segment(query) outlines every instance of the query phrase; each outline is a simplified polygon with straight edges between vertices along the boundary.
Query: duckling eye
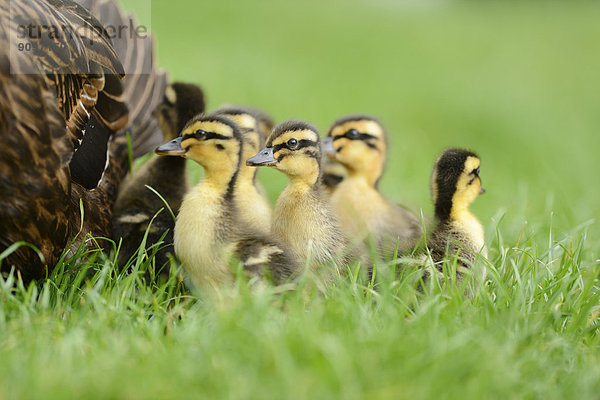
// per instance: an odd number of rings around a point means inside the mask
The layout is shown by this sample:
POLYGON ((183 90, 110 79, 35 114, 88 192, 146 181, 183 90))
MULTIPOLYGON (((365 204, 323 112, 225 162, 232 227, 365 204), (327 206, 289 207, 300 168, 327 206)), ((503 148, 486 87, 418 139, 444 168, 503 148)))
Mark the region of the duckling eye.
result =
POLYGON ((200 137, 206 135, 207 133, 207 132, 201 129, 199 129, 195 131, 195 135, 200 137))
POLYGON ((479 178, 480 168, 480 167, 477 168, 471 171, 470 175, 472 175, 468 183, 469 185, 473 183, 478 176, 479 178))
POLYGON ((360 135, 360 133, 355 129, 351 129, 345 134, 351 139, 357 139, 360 135))
POLYGON ((287 147, 292 150, 296 149, 298 145, 298 143, 297 139, 291 138, 293 139, 289 139, 286 143, 287 147))

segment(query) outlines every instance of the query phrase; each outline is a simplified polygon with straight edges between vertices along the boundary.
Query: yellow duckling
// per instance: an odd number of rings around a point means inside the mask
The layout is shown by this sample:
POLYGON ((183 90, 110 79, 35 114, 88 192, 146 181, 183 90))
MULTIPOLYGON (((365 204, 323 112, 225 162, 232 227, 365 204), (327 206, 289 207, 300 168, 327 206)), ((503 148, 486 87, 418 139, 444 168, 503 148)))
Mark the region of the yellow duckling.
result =
POLYGON ((346 231, 359 241, 365 240, 369 236, 374 239, 380 252, 387 258, 392 257, 396 251, 400 253, 413 249, 422 235, 422 231, 418 219, 410 212, 387 199, 378 189, 378 183, 382 175, 386 159, 387 145, 386 133, 383 127, 375 118, 364 115, 349 115, 335 121, 324 140, 324 148, 327 155, 343 165, 348 174, 335 188, 331 196, 331 201, 346 231))
MULTIPOLYGON (((252 228, 266 235, 270 234, 271 207, 265 192, 256 180, 257 169, 242 163, 240 167, 236 182, 236 203, 241 215, 252 228)), ((270 121, 266 114, 254 109, 246 107, 234 107, 229 106, 219 108, 212 113, 216 115, 221 115, 235 122, 240 129, 243 141, 242 161, 250 158, 260 150, 264 143, 264 137, 258 124, 261 123, 266 128, 264 120, 270 121)))
POLYGON ((247 160, 247 166, 268 166, 273 167, 286 174, 290 182, 278 198, 273 212, 272 233, 291 249, 293 256, 313 269, 323 264, 334 261, 338 268, 344 268, 349 261, 349 243, 323 193, 320 182, 321 169, 321 149, 319 132, 307 122, 291 120, 280 124, 275 127, 266 142, 266 147, 253 157, 247 160))
POLYGON ((439 264, 446 256, 457 257, 462 266, 470 268, 479 254, 487 258, 487 251, 484 241, 484 231, 480 222, 469 208, 472 203, 479 195, 484 193, 480 176, 480 159, 475 153, 465 150, 453 148, 444 151, 435 164, 431 180, 431 188, 437 225, 427 242, 433 260, 440 269, 439 264))
POLYGON ((328 157, 323 160, 323 171, 321 179, 321 183, 327 194, 331 195, 337 187, 348 175, 347 171, 344 166, 328 157))
POLYGON ((243 147, 243 139, 236 124, 223 116, 210 115, 194 117, 182 131, 182 136, 157 148, 156 152, 160 155, 177 156, 188 158, 200 164, 205 170, 204 178, 185 195, 176 221, 174 239, 175 251, 177 256, 191 276, 194 283, 209 294, 216 294, 223 288, 232 287, 234 276, 230 264, 231 257, 237 255, 248 273, 253 276, 261 276, 265 266, 269 266, 274 280, 279 283, 288 279, 296 269, 294 260, 290 258, 284 248, 272 239, 255 231, 245 224, 236 205, 235 199, 238 194, 236 184, 243 147))

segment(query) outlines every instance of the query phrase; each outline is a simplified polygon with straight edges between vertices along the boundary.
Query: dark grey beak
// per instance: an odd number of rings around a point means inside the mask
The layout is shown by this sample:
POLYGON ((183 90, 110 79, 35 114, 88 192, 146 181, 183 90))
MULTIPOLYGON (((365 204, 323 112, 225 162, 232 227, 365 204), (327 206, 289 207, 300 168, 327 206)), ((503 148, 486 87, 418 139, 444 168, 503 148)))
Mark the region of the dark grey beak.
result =
POLYGON ((482 187, 480 189, 480 193, 478 194, 483 194, 487 191, 482 187))
POLYGON ((182 139, 183 138, 179 137, 172 140, 156 148, 155 153, 159 155, 166 156, 185 156, 187 151, 181 146, 182 139))
POLYGON ((329 156, 335 156, 336 152, 336 151, 333 145, 333 137, 328 136, 328 137, 323 138, 322 143, 322 149, 323 153, 329 156))
POLYGON ((256 155, 247 160, 246 163, 247 166, 271 166, 276 165, 277 161, 274 156, 272 147, 267 147, 262 150, 256 155))

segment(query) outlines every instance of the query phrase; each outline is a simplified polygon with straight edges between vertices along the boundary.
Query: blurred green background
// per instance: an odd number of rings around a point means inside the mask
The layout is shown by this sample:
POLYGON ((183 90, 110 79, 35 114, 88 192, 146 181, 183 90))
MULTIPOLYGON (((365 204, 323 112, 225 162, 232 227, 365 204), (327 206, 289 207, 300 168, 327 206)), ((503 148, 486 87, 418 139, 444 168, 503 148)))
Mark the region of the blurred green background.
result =
MULTIPOLYGON (((301 118, 314 122, 323 132, 335 118, 354 111, 379 116, 391 135, 390 159, 381 189, 389 196, 430 218, 429 178, 435 157, 447 146, 467 147, 481 154, 483 181, 488 191, 472 207, 484 224, 490 255, 487 282, 418 287, 406 276, 387 283, 384 274, 375 292, 347 278, 324 292, 309 292, 301 281, 300 291, 253 293, 240 283, 235 298, 220 307, 180 291, 176 273, 166 285, 147 284, 140 278, 146 269, 118 275, 112 262, 100 256, 80 265, 76 254, 61 265, 78 275, 61 273, 29 287, 0 280, 0 398, 195 398, 200 392, 205 398, 482 399, 597 399, 600 392, 599 276, 600 223, 592 222, 587 235, 572 231, 600 214, 600 166, 600 2, 424 1, 367 1, 265 0, 196 2, 179 0, 122 0, 156 33, 160 65, 170 70, 172 80, 195 81, 205 88, 210 110, 224 103, 258 105, 278 120, 301 118)), ((259 175, 274 200, 287 181, 278 171, 262 168, 259 175)), ((201 177, 200 167, 190 164, 194 181, 201 177)))
MULTIPOLYGON (((265 0, 192 2, 180 0, 124 0, 125 7, 136 11, 156 34, 160 66, 169 69, 172 79, 201 83, 207 94, 209 110, 225 103, 254 105, 267 111, 278 121, 295 118, 313 121, 324 133, 333 119, 348 113, 369 113, 381 119, 390 133, 391 148, 382 190, 394 199, 430 217, 429 179, 433 161, 444 148, 451 146, 467 147, 482 157, 482 178, 487 191, 472 207, 491 233, 500 215, 505 215, 500 229, 506 228, 508 237, 515 237, 526 220, 530 234, 539 234, 552 225, 562 232, 597 217, 599 209, 600 91, 600 6, 598 2, 496 2, 422 1, 279 1, 265 0)), ((260 177, 274 200, 286 183, 285 177, 273 170, 261 170, 260 177)), ((598 224, 593 224, 593 243, 598 243, 598 224)))

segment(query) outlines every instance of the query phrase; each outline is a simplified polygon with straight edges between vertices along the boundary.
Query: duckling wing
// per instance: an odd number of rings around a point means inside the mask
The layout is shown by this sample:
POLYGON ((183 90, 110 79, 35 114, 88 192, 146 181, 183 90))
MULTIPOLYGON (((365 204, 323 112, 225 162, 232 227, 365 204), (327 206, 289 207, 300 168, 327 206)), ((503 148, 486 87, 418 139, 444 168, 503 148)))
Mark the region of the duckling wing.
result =
POLYGON ((244 269, 252 275, 261 278, 266 275, 270 275, 276 284, 281 284, 292 278, 299 269, 297 263, 290 254, 285 247, 271 239, 258 235, 244 234, 237 244, 237 252, 244 267, 244 269))
POLYGON ((464 266, 468 267, 472 266, 476 259, 477 251, 473 249, 472 243, 469 237, 462 232, 458 230, 448 223, 440 223, 426 243, 429 248, 433 259, 436 263, 441 261, 446 257, 450 258, 455 257, 464 266))

